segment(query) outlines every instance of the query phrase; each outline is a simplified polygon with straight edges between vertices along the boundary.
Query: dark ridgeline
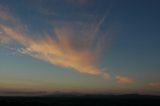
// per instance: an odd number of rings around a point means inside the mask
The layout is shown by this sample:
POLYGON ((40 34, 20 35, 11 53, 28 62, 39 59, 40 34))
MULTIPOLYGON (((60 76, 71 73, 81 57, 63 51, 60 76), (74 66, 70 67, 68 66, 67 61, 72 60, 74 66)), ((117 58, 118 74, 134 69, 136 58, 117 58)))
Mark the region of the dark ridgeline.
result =
POLYGON ((131 94, 129 95, 58 95, 42 96, 24 97, 0 97, 0 106, 37 106, 160 106, 160 96, 142 95, 131 94))

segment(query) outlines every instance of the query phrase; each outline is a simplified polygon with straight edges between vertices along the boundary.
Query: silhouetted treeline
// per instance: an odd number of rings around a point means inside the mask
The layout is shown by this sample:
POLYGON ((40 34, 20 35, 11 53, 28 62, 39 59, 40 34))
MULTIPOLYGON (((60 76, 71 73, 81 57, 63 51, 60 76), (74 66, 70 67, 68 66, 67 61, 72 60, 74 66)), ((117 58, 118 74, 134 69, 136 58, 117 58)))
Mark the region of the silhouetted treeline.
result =
POLYGON ((0 106, 37 106, 160 106, 160 96, 135 95, 77 95, 79 96, 73 95, 66 95, 56 96, 52 95, 54 96, 49 96, 25 97, 0 97, 0 106))

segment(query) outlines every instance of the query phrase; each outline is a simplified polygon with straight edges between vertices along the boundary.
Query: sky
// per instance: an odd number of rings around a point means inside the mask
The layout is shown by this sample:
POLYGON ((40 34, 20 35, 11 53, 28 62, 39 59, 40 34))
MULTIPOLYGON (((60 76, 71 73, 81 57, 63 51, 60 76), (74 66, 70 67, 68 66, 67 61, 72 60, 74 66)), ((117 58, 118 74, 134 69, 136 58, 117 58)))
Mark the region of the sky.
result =
POLYGON ((128 93, 149 94, 160 95, 160 29, 160 9, 160 0, 0 0, 0 95, 33 95, 58 92, 67 93, 80 93, 103 94, 124 94, 128 93))

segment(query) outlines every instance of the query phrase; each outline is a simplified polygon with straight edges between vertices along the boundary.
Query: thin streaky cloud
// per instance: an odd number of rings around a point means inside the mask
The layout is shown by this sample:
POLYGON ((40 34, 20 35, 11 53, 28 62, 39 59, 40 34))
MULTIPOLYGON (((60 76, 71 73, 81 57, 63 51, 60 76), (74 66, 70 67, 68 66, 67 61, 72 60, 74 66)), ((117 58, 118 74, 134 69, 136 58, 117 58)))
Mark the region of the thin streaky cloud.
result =
POLYGON ((1 5, 0 6, 0 20, 8 21, 8 22, 16 24, 17 22, 16 18, 12 16, 10 12, 8 11, 10 11, 9 8, 5 7, 1 5))
POLYGON ((156 81, 157 82, 153 82, 147 83, 141 86, 137 89, 137 92, 144 94, 158 95, 160 95, 160 82, 156 81))
POLYGON ((148 84, 149 86, 150 87, 156 89, 160 89, 160 82, 153 82, 148 84))
POLYGON ((129 84, 133 82, 134 81, 130 78, 126 76, 116 76, 116 79, 118 83, 123 84, 129 84))
POLYGON ((83 6, 87 5, 90 1, 91 0, 64 0, 66 1, 73 4, 83 6))
MULTIPOLYGON (((39 34, 44 37, 43 39, 37 38, 36 39, 32 37, 29 35, 28 34, 24 26, 26 25, 19 24, 20 22, 16 20, 18 22, 17 24, 13 23, 13 24, 15 27, 8 26, 4 24, 0 24, 0 29, 4 32, 6 36, 0 35, 2 39, 9 39, 8 42, 8 43, 12 43, 13 42, 18 44, 22 46, 22 48, 18 48, 17 51, 23 54, 29 55, 35 58, 43 60, 52 64, 76 70, 79 72, 93 75, 97 75, 109 80, 110 76, 106 71, 107 70, 103 70, 95 65, 97 61, 98 57, 97 50, 99 50, 99 48, 97 49, 96 47, 94 48, 87 47, 83 48, 80 49, 75 47, 75 45, 77 45, 72 37, 73 36, 68 29, 69 28, 62 28, 64 29, 54 27, 54 33, 51 35, 43 34, 39 34), (57 39, 53 39, 53 38, 49 36, 55 36, 57 37, 57 39)), ((73 32, 75 31, 73 29, 69 29, 73 32)), ((87 43, 87 42, 85 44, 89 45, 87 43)), ((9 17, 8 13, 7 16, 9 17)), ((12 17, 14 16, 9 16, 12 17)), ((81 38, 84 39, 86 38, 81 38)))

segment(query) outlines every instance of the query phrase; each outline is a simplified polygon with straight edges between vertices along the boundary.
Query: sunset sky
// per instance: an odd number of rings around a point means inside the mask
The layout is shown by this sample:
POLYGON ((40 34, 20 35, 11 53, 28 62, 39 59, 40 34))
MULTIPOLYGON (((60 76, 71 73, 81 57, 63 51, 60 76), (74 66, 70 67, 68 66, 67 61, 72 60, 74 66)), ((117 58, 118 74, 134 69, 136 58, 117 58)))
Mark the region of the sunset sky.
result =
POLYGON ((128 93, 151 94, 160 95, 160 0, 0 0, 0 95, 9 95, 49 93, 59 92, 68 93, 79 93, 124 94, 128 93))

